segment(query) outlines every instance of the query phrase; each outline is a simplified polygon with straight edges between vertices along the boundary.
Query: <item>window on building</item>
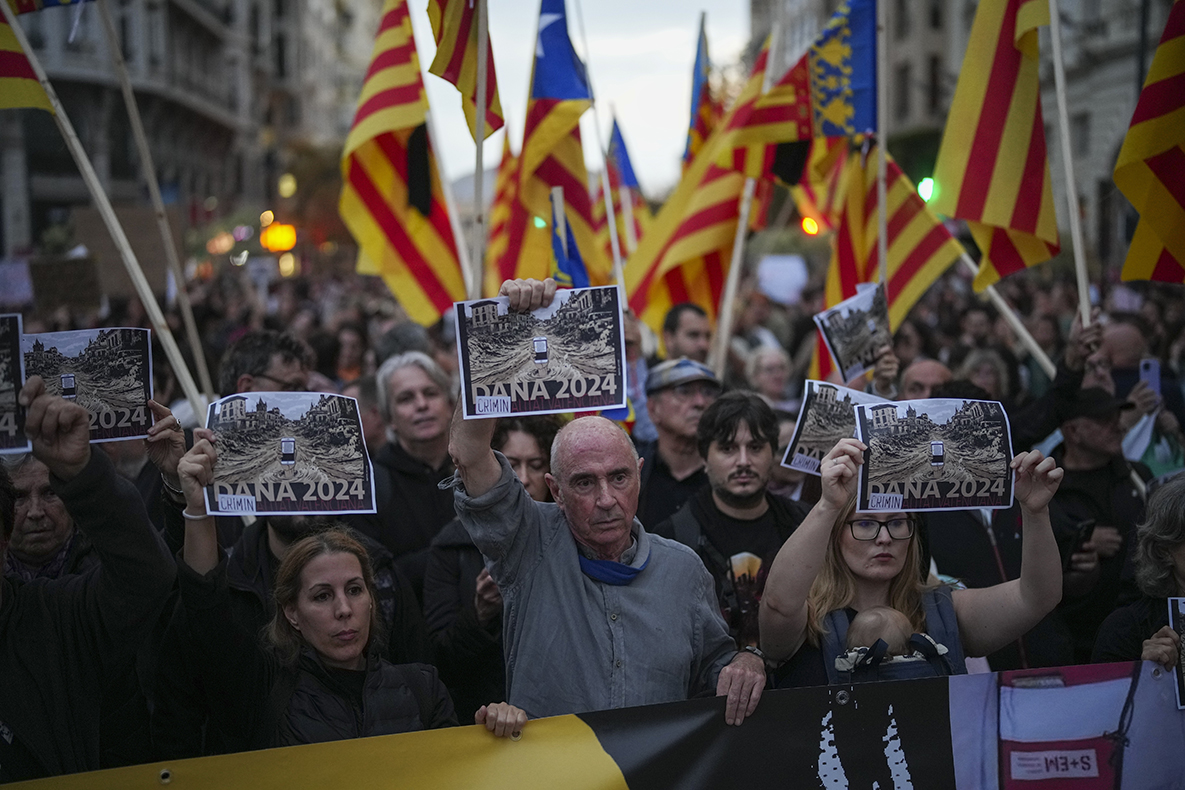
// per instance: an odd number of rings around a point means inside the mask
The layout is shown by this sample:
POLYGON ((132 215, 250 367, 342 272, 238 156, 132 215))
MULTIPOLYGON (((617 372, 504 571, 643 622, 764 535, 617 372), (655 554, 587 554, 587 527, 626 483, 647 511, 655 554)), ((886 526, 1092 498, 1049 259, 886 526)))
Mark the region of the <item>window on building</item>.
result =
POLYGON ((943 0, 930 0, 929 9, 929 24, 931 29, 936 30, 940 30, 943 26, 943 0))
POLYGON ((128 0, 121 0, 118 21, 118 33, 122 57, 129 64, 133 63, 135 57, 134 34, 135 29, 131 10, 128 0))
POLYGON ((159 65, 163 62, 163 55, 165 48, 165 19, 161 8, 156 2, 148 4, 146 18, 148 45, 148 55, 149 63, 154 66, 159 65))
POLYGON ((910 102, 911 72, 910 63, 904 63, 896 66, 894 77, 894 90, 895 94, 894 105, 895 120, 902 123, 908 119, 911 111, 910 102))
POLYGON ((935 115, 940 113, 942 101, 942 65, 941 58, 936 55, 930 55, 929 62, 928 103, 928 110, 930 114, 935 115))
POLYGON ((910 27, 909 6, 909 0, 897 0, 895 4, 895 34, 897 39, 902 39, 908 36, 910 27))
POLYGON ((283 79, 287 77, 286 61, 287 57, 286 36, 282 33, 277 33, 274 40, 275 66, 275 74, 278 79, 283 79))
POLYGON ((274 18, 279 19, 283 18, 285 9, 285 0, 274 0, 274 18))
POLYGON ((1088 155, 1090 151, 1090 117, 1088 113, 1079 113, 1070 118, 1070 133, 1072 150, 1074 155, 1079 157, 1088 155))

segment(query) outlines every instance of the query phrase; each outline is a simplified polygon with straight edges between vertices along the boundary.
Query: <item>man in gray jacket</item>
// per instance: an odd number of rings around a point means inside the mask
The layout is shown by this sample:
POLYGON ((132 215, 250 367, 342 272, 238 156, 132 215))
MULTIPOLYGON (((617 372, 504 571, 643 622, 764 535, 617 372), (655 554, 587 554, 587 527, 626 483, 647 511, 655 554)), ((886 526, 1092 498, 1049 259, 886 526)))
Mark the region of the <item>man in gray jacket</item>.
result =
MULTIPOLYGON (((636 519, 641 464, 629 438, 616 424, 602 418, 583 418, 570 423, 557 435, 547 481, 556 503, 537 503, 529 497, 503 457, 492 450, 493 420, 465 420, 453 419, 450 452, 459 472, 454 502, 461 521, 485 557, 503 596, 508 700, 536 717, 683 700, 711 690, 726 698, 726 722, 738 725, 755 709, 765 684, 764 662, 758 653, 737 650, 717 606, 713 581, 696 554, 683 545, 649 534, 636 519)), ((550 304, 556 288, 551 279, 508 281, 500 289, 513 310, 529 310, 550 304)))

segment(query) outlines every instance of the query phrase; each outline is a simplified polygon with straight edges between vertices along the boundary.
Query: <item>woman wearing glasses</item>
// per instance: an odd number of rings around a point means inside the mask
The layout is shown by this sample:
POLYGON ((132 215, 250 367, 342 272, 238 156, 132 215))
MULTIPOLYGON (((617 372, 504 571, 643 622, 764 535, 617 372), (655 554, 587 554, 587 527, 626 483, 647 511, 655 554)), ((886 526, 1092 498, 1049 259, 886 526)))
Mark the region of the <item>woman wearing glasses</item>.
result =
MULTIPOLYGON (((1050 525, 1047 504, 1057 489, 1064 472, 1038 451, 1018 454, 1010 464, 1016 475, 1014 492, 1024 514, 1021 578, 987 588, 959 590, 925 585, 915 519, 910 513, 855 513, 858 467, 863 461, 864 443, 844 438, 828 454, 821 465, 822 498, 780 550, 769 571, 760 611, 761 647, 770 661, 786 662, 777 674, 779 687, 828 684, 828 662, 834 662, 835 636, 862 610, 885 605, 905 614, 916 632, 943 642, 951 671, 963 672, 962 655, 984 656, 1023 635, 1058 604, 1061 594, 1061 559, 1050 525)), ((843 652, 843 636, 839 635, 839 651, 843 652)))

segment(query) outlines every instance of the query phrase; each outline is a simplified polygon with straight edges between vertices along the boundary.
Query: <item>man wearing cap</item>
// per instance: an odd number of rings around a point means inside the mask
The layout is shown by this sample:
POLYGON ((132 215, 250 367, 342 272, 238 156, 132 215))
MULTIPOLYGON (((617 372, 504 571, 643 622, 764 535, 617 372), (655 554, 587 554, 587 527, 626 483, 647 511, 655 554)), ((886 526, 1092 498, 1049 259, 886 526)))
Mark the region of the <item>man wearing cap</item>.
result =
MULTIPOLYGON (((719 612, 711 577, 695 553, 681 544, 648 534, 636 517, 641 461, 624 430, 600 416, 574 420, 557 433, 546 482, 556 502, 539 504, 528 496, 504 457, 492 449, 493 421, 453 419, 449 449, 458 471, 453 483, 457 516, 479 549, 502 594, 508 699, 535 717, 676 701, 711 691, 726 698, 725 719, 737 725, 755 709, 765 684, 764 661, 752 651, 738 651, 719 612)), ((556 285, 551 279, 506 281, 500 290, 512 310, 530 310, 551 304, 556 285)))
POLYGON ((1052 522, 1070 562, 1064 581, 1065 592, 1060 610, 1073 634, 1076 661, 1088 663, 1098 625, 1119 603, 1126 590, 1135 595, 1128 556, 1134 544, 1135 526, 1143 516, 1145 499, 1130 477, 1133 467, 1145 481, 1152 476, 1143 464, 1125 461, 1122 448, 1123 431, 1119 414, 1132 405, 1098 387, 1088 387, 1063 404, 1060 416, 1064 442, 1052 455, 1066 472, 1061 486, 1050 504, 1052 522), (1091 520, 1096 524, 1085 543, 1077 543, 1081 526, 1091 520))
POLYGON ((644 459, 638 515, 643 524, 656 525, 668 518, 708 481, 704 468, 704 460, 698 451, 697 434, 700 417, 721 392, 721 386, 714 372, 703 363, 685 358, 664 361, 649 372, 646 385, 649 414, 659 437, 653 443, 638 443, 638 454, 644 459))

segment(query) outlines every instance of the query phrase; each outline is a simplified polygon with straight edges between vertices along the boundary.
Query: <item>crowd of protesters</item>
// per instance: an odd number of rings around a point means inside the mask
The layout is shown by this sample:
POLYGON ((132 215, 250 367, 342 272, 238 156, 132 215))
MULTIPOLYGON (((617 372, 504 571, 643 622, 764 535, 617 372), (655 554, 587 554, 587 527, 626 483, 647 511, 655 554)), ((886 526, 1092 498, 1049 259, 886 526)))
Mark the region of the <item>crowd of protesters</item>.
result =
MULTIPOLYGON (((192 286, 194 308, 218 395, 270 390, 334 392, 355 397, 375 475, 375 515, 209 518, 201 492, 217 465, 218 444, 185 401, 163 353, 154 353, 154 424, 148 439, 90 445, 85 409, 47 393, 34 376, 20 393, 33 453, 4 457, 0 479, 0 783, 143 762, 477 723, 499 736, 520 737, 529 718, 719 695, 728 724, 742 724, 767 688, 1138 659, 1174 666, 1181 650, 1164 599, 1185 594, 1185 375, 1185 291, 1168 285, 1111 286, 1084 328, 1073 284, 1033 271, 999 284, 1053 369, 953 270, 921 299, 864 378, 838 383, 897 400, 949 397, 999 400, 1009 415, 1017 496, 1009 509, 870 514, 855 512, 855 482, 865 447, 853 438, 839 441, 813 476, 782 466, 817 343, 812 316, 823 307, 820 287, 785 305, 753 283, 742 289, 723 377, 707 366, 713 324, 694 304, 675 305, 656 335, 627 314, 625 332, 630 422, 560 416, 464 421, 454 416, 459 379, 454 327, 447 319, 429 329, 410 322, 382 287, 367 278, 289 279, 262 290, 234 273, 192 286)), ((102 316, 26 315, 25 332, 148 324, 134 301, 108 305, 102 316)), ((549 305, 555 283, 513 280, 502 287, 515 311, 549 305)))

